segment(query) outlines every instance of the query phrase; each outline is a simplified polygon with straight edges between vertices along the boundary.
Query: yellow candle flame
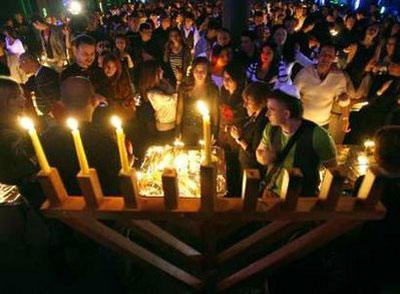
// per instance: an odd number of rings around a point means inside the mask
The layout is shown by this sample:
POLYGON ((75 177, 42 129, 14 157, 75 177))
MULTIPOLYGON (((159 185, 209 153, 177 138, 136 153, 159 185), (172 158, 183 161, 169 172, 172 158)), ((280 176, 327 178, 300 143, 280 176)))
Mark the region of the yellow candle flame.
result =
POLYGON ((176 138, 173 144, 175 147, 179 148, 183 148, 185 144, 184 143, 183 141, 178 138, 176 138))
POLYGON ((72 118, 68 118, 66 122, 67 126, 72 130, 77 130, 78 128, 78 123, 76 119, 72 118))
POLYGON ((360 154, 359 156, 358 154, 357 160, 360 165, 368 165, 369 161, 368 157, 366 155, 362 154, 360 154))
POLYGON ((122 128, 122 122, 120 118, 118 116, 114 115, 111 118, 111 123, 114 127, 118 129, 122 128))
POLYGON ((33 130, 34 128, 34 124, 32 120, 30 118, 26 117, 22 117, 20 120, 20 123, 23 128, 27 130, 33 130))
POLYGON ((197 105, 199 111, 202 115, 203 116, 209 116, 209 110, 206 103, 203 101, 199 101, 198 100, 197 105))
POLYGON ((367 148, 374 148, 375 146, 375 142, 372 140, 366 140, 364 143, 364 147, 367 148))

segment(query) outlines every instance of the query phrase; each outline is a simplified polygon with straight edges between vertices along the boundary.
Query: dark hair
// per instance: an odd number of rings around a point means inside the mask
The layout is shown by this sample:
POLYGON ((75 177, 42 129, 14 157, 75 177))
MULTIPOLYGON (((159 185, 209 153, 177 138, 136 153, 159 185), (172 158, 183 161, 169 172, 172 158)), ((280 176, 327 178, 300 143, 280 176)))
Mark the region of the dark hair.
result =
POLYGON ((193 61, 191 65, 190 71, 188 76, 183 83, 181 88, 184 92, 188 92, 192 90, 195 84, 193 72, 195 67, 201 64, 206 65, 207 69, 207 73, 206 82, 207 85, 214 85, 214 83, 211 76, 211 66, 209 60, 205 57, 196 57, 193 61))
POLYGON ((145 99, 147 99, 147 92, 152 89, 153 89, 158 86, 157 81, 157 75, 158 75, 161 68, 160 64, 156 61, 154 60, 147 60, 141 65, 140 70, 139 78, 138 82, 139 86, 139 92, 141 96, 145 99))
POLYGON ((238 87, 237 88, 241 90, 243 89, 246 81, 246 75, 245 68, 240 64, 235 62, 231 62, 225 67, 224 71, 230 75, 233 81, 237 83, 238 87))
POLYGON ((255 103, 259 105, 266 101, 267 99, 270 95, 270 88, 268 84, 264 82, 254 82, 247 85, 242 94, 243 98, 246 97, 251 97, 251 98, 255 103))
POLYGON ((376 148, 375 151, 375 157, 379 166, 389 173, 400 173, 400 156, 399 152, 400 148, 400 126, 386 126, 377 131, 375 135, 376 148))
POLYGON ((43 17, 42 17, 39 15, 33 15, 31 18, 31 22, 34 23, 38 22, 43 24, 47 24, 43 17))
POLYGON ((73 39, 72 44, 77 48, 83 45, 89 45, 96 46, 96 40, 92 37, 88 35, 84 34, 80 34, 73 39))
POLYGON ((256 36, 254 32, 249 30, 246 30, 242 32, 241 36, 244 37, 249 37, 252 41, 256 40, 256 36))
POLYGON ((61 99, 64 105, 70 110, 80 110, 85 108, 90 102, 93 97, 94 97, 95 93, 94 89, 90 80, 84 77, 74 76, 75 77, 70 77, 63 81, 61 85, 61 99))
POLYGON ((268 99, 273 99, 277 101, 287 109, 290 113, 290 118, 299 119, 301 119, 303 115, 303 107, 300 99, 296 98, 285 93, 279 90, 275 90, 270 93, 268 99))
POLYGON ((150 24, 146 22, 147 23, 144 23, 140 24, 139 29, 140 32, 143 32, 145 30, 153 29, 152 28, 151 24, 150 24))
POLYGON ((8 105, 10 100, 13 99, 17 99, 22 92, 22 88, 21 87, 16 81, 11 78, 4 76, 0 76, 0 112, 8 113, 8 105))

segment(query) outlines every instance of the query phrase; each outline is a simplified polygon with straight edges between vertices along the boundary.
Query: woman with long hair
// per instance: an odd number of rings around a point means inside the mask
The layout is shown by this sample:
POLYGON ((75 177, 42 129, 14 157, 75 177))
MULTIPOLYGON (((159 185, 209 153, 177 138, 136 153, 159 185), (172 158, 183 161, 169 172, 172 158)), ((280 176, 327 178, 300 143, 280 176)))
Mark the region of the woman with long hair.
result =
MULTIPOLYGON (((153 60, 148 60, 143 63, 140 70, 139 79, 139 91, 141 98, 141 104, 137 109, 137 115, 140 124, 146 132, 147 135, 155 137, 158 144, 164 144, 171 143, 174 139, 177 122, 177 104, 178 98, 177 90, 170 85, 167 80, 163 78, 163 70, 157 61, 153 60)), ((178 85, 180 83, 183 77, 182 75, 177 75, 178 85)))
POLYGON ((105 78, 100 91, 101 94, 106 97, 109 104, 113 111, 122 117, 126 121, 127 121, 133 118, 135 111, 133 87, 126 68, 122 64, 118 56, 111 54, 104 55, 102 66, 105 78))
POLYGON ((202 136, 202 119, 197 107, 196 103, 201 100, 207 104, 210 110, 213 135, 216 137, 218 129, 218 109, 219 93, 217 88, 211 78, 210 62, 204 57, 196 57, 192 64, 190 73, 186 81, 182 85, 179 94, 177 121, 181 131, 183 140, 187 145, 192 146, 197 145, 202 136))
POLYGON ((269 83, 273 77, 275 77, 277 73, 277 60, 275 51, 273 45, 269 43, 265 43, 261 46, 258 61, 250 64, 246 71, 247 79, 251 82, 259 82, 261 81, 269 83))
POLYGON ((220 120, 219 127, 218 144, 224 149, 226 161, 228 194, 232 196, 237 194, 240 189, 240 165, 238 160, 239 146, 230 135, 230 131, 234 127, 241 129, 246 119, 246 113, 243 104, 242 94, 246 81, 246 76, 245 69, 240 64, 234 63, 226 65, 223 75, 223 87, 221 88, 220 111, 220 120))
POLYGON ((172 28, 169 32, 169 37, 165 48, 163 60, 166 77, 172 84, 176 84, 177 80, 177 75, 185 74, 191 62, 191 54, 190 50, 184 42, 181 33, 178 28, 172 28))
POLYGON ((221 47, 216 49, 213 53, 216 55, 212 57, 212 79, 219 89, 222 87, 223 81, 223 75, 225 68, 232 60, 233 55, 232 48, 229 46, 224 46, 226 47, 221 47))

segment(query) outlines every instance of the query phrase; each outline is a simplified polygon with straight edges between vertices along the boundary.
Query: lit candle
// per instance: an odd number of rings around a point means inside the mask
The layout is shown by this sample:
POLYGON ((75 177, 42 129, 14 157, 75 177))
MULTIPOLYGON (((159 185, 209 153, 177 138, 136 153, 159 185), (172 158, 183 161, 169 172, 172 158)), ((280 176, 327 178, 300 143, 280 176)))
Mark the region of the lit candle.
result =
POLYGON ((369 161, 368 157, 365 153, 361 153, 357 156, 358 166, 358 171, 360 175, 361 175, 365 174, 368 168, 369 161))
POLYGON ((78 123, 75 119, 71 118, 70 117, 67 121, 67 125, 71 130, 77 155, 82 174, 89 174, 89 167, 88 163, 84 149, 79 130, 78 129, 78 123))
POLYGON ((364 147, 366 152, 368 153, 372 153, 375 147, 375 142, 372 140, 366 140, 364 143, 364 147))
POLYGON ((39 164, 43 173, 50 173, 50 167, 43 149, 33 123, 32 120, 26 117, 22 117, 24 118, 21 118, 20 123, 23 128, 27 130, 31 138, 32 142, 38 161, 39 164))
POLYGON ((130 170, 129 160, 128 157, 128 153, 126 149, 125 140, 125 136, 124 132, 122 128, 122 123, 119 117, 115 116, 112 116, 111 121, 112 125, 116 128, 116 132, 118 147, 120 158, 121 166, 123 173, 127 174, 130 170))
POLYGON ((198 101, 197 105, 199 110, 202 115, 203 120, 204 150, 204 165, 210 165, 211 163, 211 126, 209 110, 206 104, 202 101, 198 101))
POLYGON ((183 148, 185 145, 183 141, 178 138, 177 137, 173 143, 174 147, 179 148, 183 148))

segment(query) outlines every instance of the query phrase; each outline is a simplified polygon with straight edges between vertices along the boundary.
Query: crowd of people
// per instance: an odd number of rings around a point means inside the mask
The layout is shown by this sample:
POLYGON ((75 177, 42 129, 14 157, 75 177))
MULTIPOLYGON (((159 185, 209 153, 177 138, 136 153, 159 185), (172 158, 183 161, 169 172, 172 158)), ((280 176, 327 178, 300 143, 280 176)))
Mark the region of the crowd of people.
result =
POLYGON ((204 100, 210 109, 213 143, 224 149, 227 169, 228 196, 240 196, 243 169, 259 169, 262 179, 263 198, 279 194, 284 168, 303 178, 302 196, 315 196, 318 192, 321 166, 336 167, 336 144, 360 144, 380 130, 377 137, 378 162, 386 175, 391 178, 387 201, 390 209, 399 212, 399 200, 392 200, 399 182, 400 130, 393 125, 400 124, 400 20, 389 14, 382 14, 375 3, 367 9, 352 11, 346 6, 319 6, 315 4, 292 1, 288 3, 256 1, 249 6, 249 16, 238 41, 223 24, 223 1, 176 1, 167 2, 135 3, 110 8, 107 12, 87 11, 86 16, 34 17, 28 20, 19 13, 5 23, 0 41, 0 182, 17 185, 33 206, 39 206, 43 197, 35 177, 38 167, 33 151, 26 136, 17 124, 17 117, 24 113, 35 119, 45 151, 51 165, 58 168, 68 191, 72 196, 81 194, 76 178, 79 167, 71 137, 65 126, 65 119, 71 115, 78 120, 89 162, 98 172, 105 195, 119 195, 118 179, 119 163, 116 144, 109 121, 111 114, 118 114, 123 120, 127 136, 126 144, 133 164, 139 164, 149 146, 171 144, 178 137, 188 146, 198 146, 202 135, 202 118, 196 107, 197 101, 204 100))

